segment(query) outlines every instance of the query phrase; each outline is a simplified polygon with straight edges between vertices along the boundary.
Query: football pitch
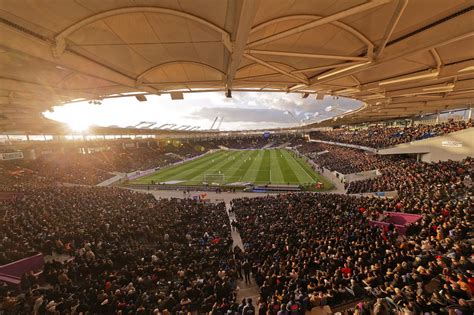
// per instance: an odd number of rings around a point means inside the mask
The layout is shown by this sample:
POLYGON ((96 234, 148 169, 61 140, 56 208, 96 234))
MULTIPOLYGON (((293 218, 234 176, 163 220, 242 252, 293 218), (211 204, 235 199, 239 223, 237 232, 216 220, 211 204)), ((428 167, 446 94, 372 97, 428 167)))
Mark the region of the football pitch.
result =
POLYGON ((324 183, 324 189, 330 189, 333 185, 327 179, 313 171, 311 167, 301 158, 297 157, 292 152, 285 149, 262 149, 258 150, 220 150, 180 164, 174 165, 161 169, 154 173, 129 182, 133 184, 157 184, 180 185, 233 185, 237 186, 249 183, 257 185, 273 184, 278 185, 313 185, 318 182, 324 183))

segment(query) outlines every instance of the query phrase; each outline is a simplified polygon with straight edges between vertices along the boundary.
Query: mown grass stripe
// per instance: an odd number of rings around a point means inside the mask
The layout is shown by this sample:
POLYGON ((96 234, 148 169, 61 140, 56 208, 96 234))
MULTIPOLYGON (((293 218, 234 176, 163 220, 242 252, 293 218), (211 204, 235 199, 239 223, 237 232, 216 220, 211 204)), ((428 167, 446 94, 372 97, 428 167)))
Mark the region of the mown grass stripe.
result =
POLYGON ((217 151, 219 152, 212 153, 197 159, 187 162, 183 164, 174 165, 160 170, 156 173, 150 175, 139 179, 140 180, 148 181, 153 180, 158 180, 162 178, 169 178, 177 174, 183 173, 207 161, 217 158, 223 154, 223 151, 217 151))
POLYGON ((309 166, 307 162, 306 162, 301 158, 296 158, 297 163, 298 162, 302 169, 304 169, 309 176, 315 181, 317 181, 319 178, 315 172, 309 166))
POLYGON ((204 174, 216 174, 220 171, 225 177, 224 183, 237 182, 252 182, 256 184, 266 184, 270 182, 273 184, 306 184, 319 181, 325 183, 324 190, 333 186, 328 180, 313 171, 311 167, 307 162, 300 158, 294 157, 292 153, 285 149, 271 149, 269 150, 242 150, 238 151, 228 150, 222 150, 185 163, 165 168, 149 176, 132 181, 132 183, 143 183, 148 184, 153 180, 156 182, 161 182, 175 180, 184 180, 179 185, 201 184, 204 179, 204 174))
POLYGON ((255 150, 255 153, 250 157, 251 161, 251 163, 248 168, 245 172, 242 177, 245 181, 251 182, 255 182, 257 177, 260 165, 263 158, 263 150, 255 150))
POLYGON ((285 150, 281 150, 281 152, 283 156, 278 159, 278 163, 283 175, 284 183, 289 184, 299 184, 298 178, 296 174, 295 174, 286 157, 285 156, 285 150))
POLYGON ((294 173, 297 177, 299 182, 305 184, 311 183, 314 182, 313 178, 308 174, 307 170, 303 169, 299 163, 296 159, 296 158, 291 155, 290 152, 286 151, 283 154, 289 165, 292 169, 294 173))
POLYGON ((282 154, 280 149, 273 149, 275 150, 270 150, 270 158, 271 156, 270 165, 270 173, 271 171, 270 181, 273 183, 280 183, 284 182, 284 179, 283 174, 278 161, 281 157, 281 153, 282 154))
POLYGON ((225 152, 220 151, 212 155, 206 160, 199 161, 199 163, 193 163, 194 161, 190 162, 190 165, 183 164, 181 168, 176 169, 176 171, 170 173, 164 172, 162 175, 159 171, 155 179, 161 182, 165 181, 178 180, 188 180, 193 177, 207 167, 212 164, 220 161, 226 158, 225 152))
POLYGON ((263 150, 263 156, 259 166, 257 175, 255 181, 259 183, 266 183, 270 182, 270 162, 271 164, 270 151, 268 150, 263 150))
POLYGON ((204 179, 204 175, 208 174, 224 174, 225 176, 225 170, 235 163, 235 160, 239 158, 240 156, 244 154, 244 152, 242 151, 229 151, 229 152, 226 158, 222 161, 218 163, 216 163, 211 166, 206 170, 200 174, 195 177, 191 178, 190 181, 201 181, 201 183, 204 179))
POLYGON ((251 168, 251 167, 259 153, 259 151, 257 150, 249 150, 250 154, 246 157, 245 157, 243 162, 241 166, 238 171, 234 174, 234 179, 237 179, 234 181, 238 181, 251 182, 248 177, 247 174, 251 168))
POLYGON ((215 159, 210 161, 204 165, 200 166, 187 175, 185 178, 188 181, 202 182, 203 180, 204 174, 215 174, 219 167, 227 163, 229 156, 233 154, 228 151, 226 151, 222 157, 218 159, 215 159))
POLYGON ((199 163, 192 164, 191 166, 184 169, 179 169, 171 174, 163 174, 166 180, 184 180, 192 178, 196 173, 200 172, 211 164, 216 163, 224 159, 225 159, 226 155, 224 151, 219 154, 213 155, 208 159, 199 163))
POLYGON ((226 182, 238 182, 242 176, 242 174, 247 168, 242 165, 244 165, 246 160, 250 157, 253 151, 249 150, 245 150, 243 155, 236 159, 235 163, 225 171, 225 176, 226 182))

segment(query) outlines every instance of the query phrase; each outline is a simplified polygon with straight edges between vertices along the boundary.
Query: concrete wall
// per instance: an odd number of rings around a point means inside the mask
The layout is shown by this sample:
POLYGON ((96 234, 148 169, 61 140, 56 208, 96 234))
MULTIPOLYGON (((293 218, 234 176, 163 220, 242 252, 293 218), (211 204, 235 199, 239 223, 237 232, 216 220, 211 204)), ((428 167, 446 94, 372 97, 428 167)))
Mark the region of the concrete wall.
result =
POLYGON ((344 177, 345 182, 349 183, 355 181, 363 180, 377 177, 380 173, 378 170, 369 170, 371 171, 357 172, 358 173, 345 174, 344 177))
POLYGON ((474 128, 467 129, 452 133, 437 137, 421 140, 403 144, 397 145, 391 148, 378 150, 378 153, 382 155, 395 154, 419 154, 422 161, 427 162, 434 162, 450 160, 461 160, 469 156, 474 156, 474 128))
POLYGON ((394 198, 398 196, 398 192, 396 190, 394 191, 376 192, 361 193, 353 194, 348 194, 351 196, 367 197, 382 198, 394 198))

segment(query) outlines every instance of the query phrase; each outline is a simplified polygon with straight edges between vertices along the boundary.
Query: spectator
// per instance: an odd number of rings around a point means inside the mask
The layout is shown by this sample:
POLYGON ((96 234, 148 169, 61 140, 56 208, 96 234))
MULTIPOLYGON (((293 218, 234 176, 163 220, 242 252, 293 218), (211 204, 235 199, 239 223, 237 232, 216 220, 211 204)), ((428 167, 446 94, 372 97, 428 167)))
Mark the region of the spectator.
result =
POLYGON ((366 129, 354 130, 347 128, 337 129, 330 131, 314 131, 309 134, 314 139, 329 141, 352 144, 375 148, 382 148, 392 146, 397 144, 409 142, 428 138, 438 136, 472 127, 472 120, 464 121, 463 120, 457 121, 450 120, 446 122, 434 125, 425 125, 421 124, 416 126, 406 127, 390 127, 380 126, 370 127, 366 129))

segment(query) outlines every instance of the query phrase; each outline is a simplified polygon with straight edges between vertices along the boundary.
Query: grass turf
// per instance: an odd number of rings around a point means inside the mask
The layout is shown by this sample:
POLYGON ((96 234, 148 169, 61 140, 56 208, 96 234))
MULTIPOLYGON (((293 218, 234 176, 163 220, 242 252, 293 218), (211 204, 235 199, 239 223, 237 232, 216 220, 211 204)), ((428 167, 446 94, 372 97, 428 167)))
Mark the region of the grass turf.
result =
POLYGON ((162 169, 150 175, 139 178, 130 182, 130 184, 149 184, 153 181, 156 183, 179 181, 178 185, 200 185, 206 182, 210 184, 217 183, 221 185, 235 182, 253 183, 258 185, 267 184, 272 184, 309 185, 321 181, 324 185, 324 190, 334 187, 327 179, 313 171, 311 167, 302 159, 295 156, 292 152, 285 149, 267 149, 265 150, 220 150, 181 164, 170 166, 162 169))

